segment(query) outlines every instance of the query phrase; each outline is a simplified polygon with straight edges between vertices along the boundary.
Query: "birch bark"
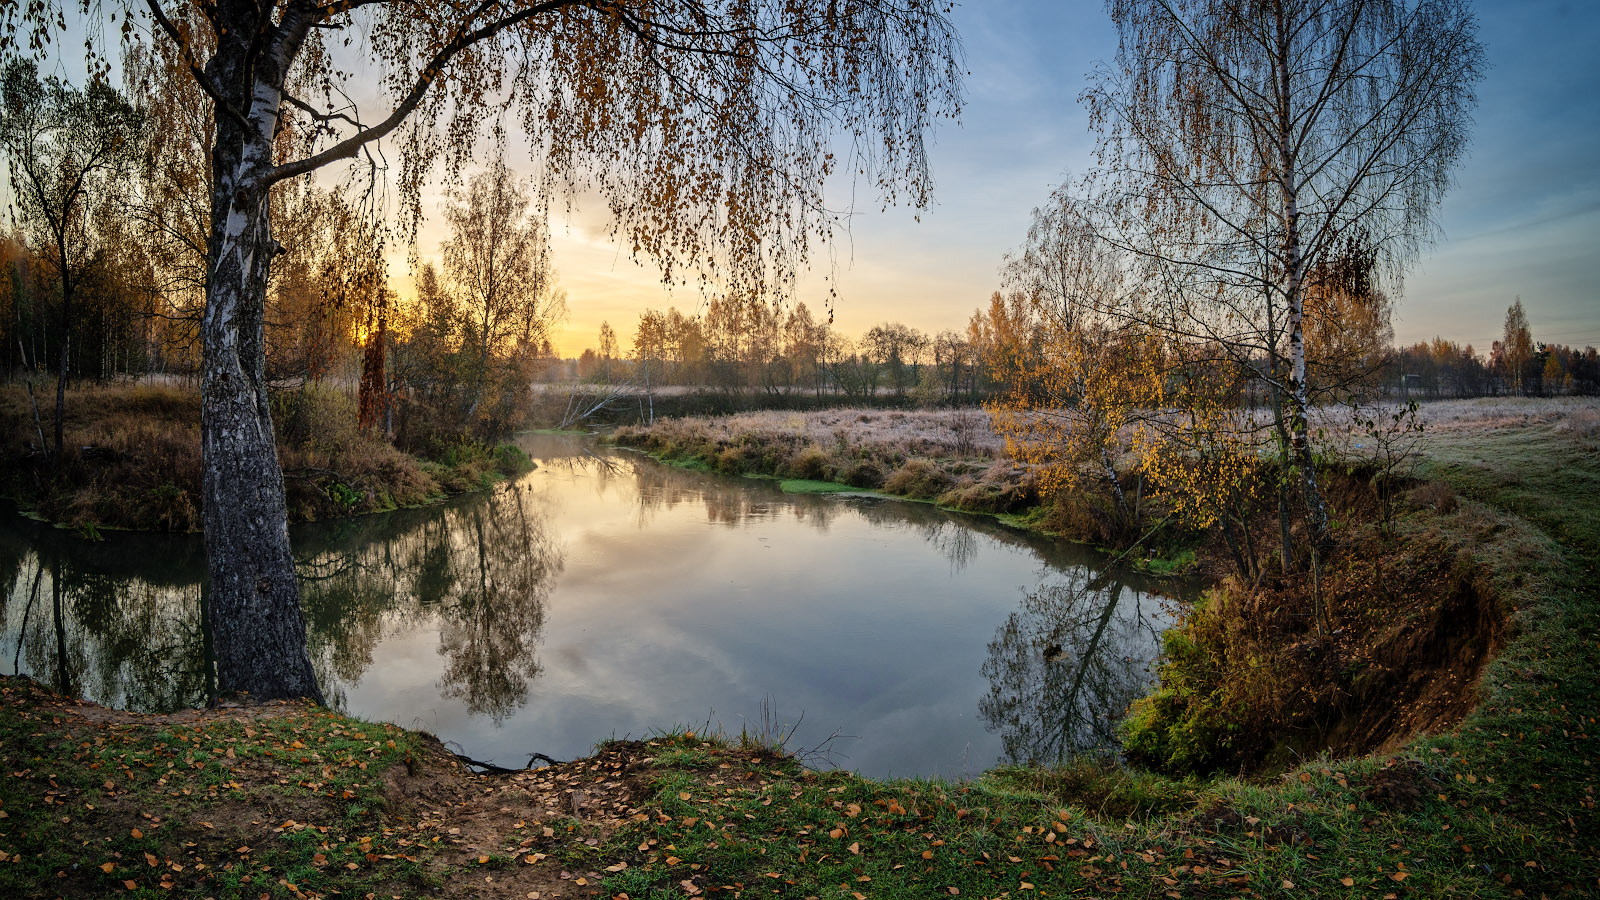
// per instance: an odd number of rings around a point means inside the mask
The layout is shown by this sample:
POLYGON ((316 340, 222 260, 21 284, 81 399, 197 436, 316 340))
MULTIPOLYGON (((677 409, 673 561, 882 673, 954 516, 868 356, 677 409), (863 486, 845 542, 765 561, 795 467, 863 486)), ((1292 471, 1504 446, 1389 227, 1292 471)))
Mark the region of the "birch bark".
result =
MULTIPOLYGON (((323 702, 309 657, 288 530, 283 478, 278 460, 265 371, 265 301, 272 258, 283 250, 271 233, 268 202, 284 76, 299 42, 287 20, 264 55, 248 44, 251 28, 222 35, 206 73, 236 96, 224 96, 240 118, 217 106, 211 199, 210 272, 202 331, 202 490, 209 579, 207 622, 216 652, 217 688, 223 694, 247 691, 256 699, 306 697, 323 702)), ((228 11, 222 21, 251 21, 257 13, 249 7, 228 11)))

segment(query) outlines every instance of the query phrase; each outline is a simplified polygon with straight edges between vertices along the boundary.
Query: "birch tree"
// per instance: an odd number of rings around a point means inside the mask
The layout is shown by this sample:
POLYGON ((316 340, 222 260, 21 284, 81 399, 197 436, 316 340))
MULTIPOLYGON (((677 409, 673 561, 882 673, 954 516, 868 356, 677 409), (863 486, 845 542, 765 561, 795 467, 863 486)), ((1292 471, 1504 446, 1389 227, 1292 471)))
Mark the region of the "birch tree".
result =
MULTIPOLYGON (((959 107, 961 61, 945 0, 497 0, 427 3, 398 0, 123 0, 127 33, 174 46, 210 103, 213 120, 206 308, 202 326, 203 508, 211 581, 209 611, 221 691, 249 690, 258 697, 319 696, 304 641, 263 367, 263 303, 274 257, 289 250, 274 238, 269 197, 273 185, 352 160, 367 161, 375 176, 392 157, 401 217, 416 222, 423 183, 440 163, 447 175, 461 171, 481 130, 497 121, 518 127, 533 149, 542 191, 577 191, 602 198, 618 243, 658 266, 664 278, 757 293, 784 291, 809 261, 809 250, 837 221, 822 192, 832 173, 853 173, 873 183, 887 200, 926 205, 931 189, 924 138, 934 121, 959 107), (200 30, 181 13, 185 4, 200 11, 200 30), (353 101, 376 93, 379 109, 353 101)), ((98 0, 34 0, 0 7, 0 52, 47 52, 67 5, 97 15, 98 0)))
POLYGON ((474 368, 474 387, 465 418, 470 425, 478 411, 497 364, 495 360, 508 354, 513 344, 535 345, 548 339, 554 325, 565 315, 564 295, 556 289, 546 222, 531 209, 532 193, 498 157, 486 170, 472 177, 466 190, 456 194, 443 214, 452 234, 441 248, 445 274, 461 305, 465 353, 474 368))
POLYGON ((1404 270, 1435 231, 1433 215, 1465 150, 1485 54, 1467 0, 1107 0, 1120 41, 1116 59, 1100 68, 1084 98, 1100 137, 1097 166, 1064 202, 1139 271, 1141 292, 1122 296, 1112 313, 1162 328, 1175 339, 1214 343, 1271 385, 1285 421, 1287 453, 1300 474, 1311 533, 1318 544, 1328 540, 1328 514, 1315 471, 1309 424, 1307 296, 1309 277, 1358 242, 1373 287, 1395 297, 1404 270))

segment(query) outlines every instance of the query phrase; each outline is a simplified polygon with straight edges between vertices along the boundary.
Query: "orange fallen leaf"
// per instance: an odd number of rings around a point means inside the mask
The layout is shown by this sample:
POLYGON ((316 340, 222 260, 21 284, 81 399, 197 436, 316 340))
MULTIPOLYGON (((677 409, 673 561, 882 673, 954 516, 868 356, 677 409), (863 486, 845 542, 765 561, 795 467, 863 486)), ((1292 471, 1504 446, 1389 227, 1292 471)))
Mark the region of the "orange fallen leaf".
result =
POLYGON ((144 836, 141 830, 137 828, 133 828, 130 832, 130 836, 136 839, 140 839, 144 836))
POLYGON ((100 868, 104 873, 110 874, 114 869, 116 865, 112 862, 106 862, 101 865, 100 868))
POLYGON ((933 858, 933 854, 931 850, 925 850, 921 852, 921 857, 925 860, 930 860, 933 858))
POLYGON ((848 848, 849 852, 853 854, 859 855, 860 851, 859 847, 859 843, 853 842, 848 848))
POLYGON ((1284 879, 1282 882, 1282 887, 1285 889, 1292 889, 1296 886, 1292 881, 1288 879, 1284 879))
POLYGON ((1345 886, 1350 888, 1354 883, 1354 878, 1347 876, 1340 879, 1340 883, 1345 886))

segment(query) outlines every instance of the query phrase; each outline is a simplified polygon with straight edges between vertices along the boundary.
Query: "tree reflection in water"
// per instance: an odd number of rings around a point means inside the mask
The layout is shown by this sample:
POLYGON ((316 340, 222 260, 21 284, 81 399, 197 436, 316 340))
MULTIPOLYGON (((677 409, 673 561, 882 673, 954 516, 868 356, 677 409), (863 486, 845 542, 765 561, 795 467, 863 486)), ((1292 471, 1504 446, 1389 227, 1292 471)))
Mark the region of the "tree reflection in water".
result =
POLYGON ((0 606, 0 617, 13 670, 29 672, 61 693, 91 697, 107 704, 137 709, 165 709, 204 703, 209 693, 202 637, 199 627, 199 571, 180 553, 171 555, 175 568, 195 577, 170 580, 138 577, 130 571, 140 563, 148 565, 151 546, 166 548, 168 542, 135 541, 130 554, 109 549, 92 563, 75 538, 41 526, 24 532, 10 531, 0 541, 0 564, 9 590, 0 606))
POLYGON ((300 566, 312 657, 324 685, 355 683, 371 664, 373 650, 388 628, 407 628, 437 618, 440 636, 439 653, 446 661, 438 684, 443 695, 460 700, 470 712, 491 716, 498 724, 526 702, 530 681, 539 674, 538 652, 550 593, 563 566, 562 553, 550 536, 543 498, 525 485, 514 484, 429 515, 421 522, 387 535, 360 534, 344 545, 310 556, 300 566))
POLYGON ((1025 594, 1020 606, 996 632, 981 670, 990 685, 978 708, 988 730, 1000 732, 1005 760, 1022 764, 1053 764, 1080 753, 1102 750, 1115 744, 1115 726, 1129 705, 1148 685, 1150 664, 1158 652, 1159 625, 1152 620, 1151 599, 1127 587, 1113 574, 1099 574, 1083 567, 1070 574, 1069 580, 1048 584, 1025 594))
MULTIPOLYGON (((564 558, 550 535, 541 497, 515 484, 438 509, 407 511, 307 529, 297 538, 308 644, 329 703, 342 707, 347 685, 357 683, 372 662, 374 648, 385 635, 437 621, 444 667, 439 689, 474 712, 502 720, 527 700, 528 682, 540 672, 537 657, 548 599, 564 558)), ((0 601, 0 621, 15 670, 30 672, 64 693, 81 695, 112 706, 149 711, 204 705, 210 694, 205 636, 201 628, 203 563, 197 538, 123 534, 87 550, 81 541, 48 528, 25 526, 0 533, 0 575, 8 592, 0 601)))
MULTIPOLYGON (((564 682, 570 672, 543 672, 540 655, 549 603, 567 558, 553 537, 556 521, 575 523, 572 598, 604 596, 593 573, 637 564, 660 547, 692 553, 708 524, 723 548, 738 547, 745 526, 776 536, 834 533, 857 539, 881 528, 886 546, 911 533, 948 561, 950 583, 937 559, 922 555, 907 572, 949 602, 948 615, 967 616, 958 643, 968 654, 958 688, 984 690, 979 710, 1008 760, 1049 762, 1109 743, 1115 720, 1144 684, 1161 622, 1139 585, 1093 574, 1095 554, 1004 527, 993 519, 950 514, 925 503, 783 494, 773 481, 735 479, 665 467, 633 454, 596 452, 579 439, 542 439, 533 449, 541 469, 514 484, 435 507, 296 527, 295 538, 310 653, 330 703, 343 708, 365 678, 385 715, 405 716, 431 676, 450 706, 500 724, 530 702, 536 677, 564 682), (436 671, 422 675, 374 665, 380 655, 403 661, 412 648, 438 652, 436 671), (1014 609, 995 587, 1046 580, 1014 609), (1004 617, 983 659, 982 637, 1004 617)), ((102 703, 142 711, 205 704, 211 691, 202 618, 203 546, 199 537, 117 534, 93 545, 62 531, 14 517, 0 525, 0 662, 102 703)), ((827 621, 820 618, 798 652, 833 652, 827 621)), ((857 552, 840 575, 879 578, 872 552, 857 552)), ((809 678, 801 663, 757 676, 809 678)), ((949 624, 933 619, 916 625, 949 636, 949 624)), ((739 627, 765 627, 755 605, 739 627)), ((746 574, 758 586, 763 564, 750 559, 746 574)), ((545 716, 563 716, 563 697, 553 697, 545 716)), ((831 553, 832 541, 809 541, 808 552, 831 553)), ((806 685, 831 703, 832 684, 806 685)), ((721 583, 707 583, 703 592, 720 603, 721 583)), ((904 631, 908 623, 890 616, 880 626, 904 631)), ((652 582, 635 580, 646 603, 652 582)), ((659 630, 635 635, 640 641, 658 640, 659 630)), ((719 639, 741 641, 749 635, 730 631, 719 639)), ((872 677, 893 678, 892 668, 879 668, 872 677)), ((684 565, 684 578, 699 578, 694 565, 684 565)))

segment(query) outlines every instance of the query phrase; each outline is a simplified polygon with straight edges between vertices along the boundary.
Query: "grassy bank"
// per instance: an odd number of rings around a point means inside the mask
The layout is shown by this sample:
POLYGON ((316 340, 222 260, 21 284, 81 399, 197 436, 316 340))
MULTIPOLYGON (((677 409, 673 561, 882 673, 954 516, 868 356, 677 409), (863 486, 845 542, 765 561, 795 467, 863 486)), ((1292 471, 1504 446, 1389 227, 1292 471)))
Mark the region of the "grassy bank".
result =
MULTIPOLYGON (((20 385, 0 387, 0 458, 7 460, 0 491, 40 518, 79 529, 112 528, 171 531, 198 531, 200 524, 200 399, 195 390, 166 386, 84 387, 67 392, 64 453, 60 467, 40 452, 27 393, 20 385)), ((517 449, 462 442, 437 448, 430 458, 414 456, 357 430, 354 400, 340 391, 311 387, 274 397, 274 416, 291 522, 309 521, 422 505, 453 494, 482 489, 510 474, 525 470, 529 462, 517 449)), ((51 406, 40 410, 47 440, 52 439, 51 406)))
MULTIPOLYGON (((1375 633, 1430 646, 1431 636, 1473 632, 1444 623, 1430 629, 1425 607, 1402 604, 1409 583, 1466 586, 1503 614, 1493 659, 1444 693, 1467 701, 1452 716, 1418 716, 1409 678, 1362 697, 1359 705, 1429 731, 1351 758, 1315 750, 1331 733, 1275 744, 1284 757, 1270 777, 1175 777, 1087 762, 1051 769, 997 768, 973 782, 875 781, 837 772, 810 772, 755 740, 675 733, 647 741, 606 744, 588 759, 516 775, 471 775, 427 737, 295 705, 141 717, 75 704, 14 678, 0 686, 0 896, 359 897, 750 897, 819 898, 1036 897, 1583 897, 1600 891, 1594 734, 1600 694, 1600 496, 1595 434, 1563 418, 1434 435, 1422 473, 1435 481, 1410 494, 1387 569, 1357 584, 1358 567, 1329 566, 1353 581, 1329 592, 1384 597, 1365 606, 1375 633)), ((1297 666, 1310 659, 1302 647, 1278 654, 1297 666)), ((1192 704, 1217 704, 1216 695, 1190 694, 1192 704)))
MULTIPOLYGON (((660 419, 652 426, 623 426, 612 433, 615 443, 645 451, 670 464, 727 474, 778 478, 788 491, 814 493, 836 490, 869 490, 907 499, 931 502, 950 510, 998 517, 1015 527, 1104 547, 1114 547, 1127 538, 1114 527, 1103 497, 1087 495, 1042 499, 1037 471, 1005 458, 1003 439, 991 432, 988 414, 976 409, 890 410, 847 408, 805 412, 767 411, 724 416, 660 419)), ((1144 542, 1146 551, 1131 562, 1155 575, 1182 572, 1194 559, 1181 537, 1168 530, 1144 542)))

